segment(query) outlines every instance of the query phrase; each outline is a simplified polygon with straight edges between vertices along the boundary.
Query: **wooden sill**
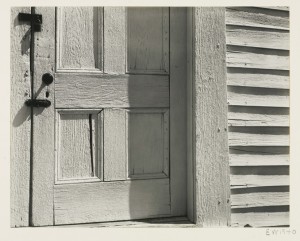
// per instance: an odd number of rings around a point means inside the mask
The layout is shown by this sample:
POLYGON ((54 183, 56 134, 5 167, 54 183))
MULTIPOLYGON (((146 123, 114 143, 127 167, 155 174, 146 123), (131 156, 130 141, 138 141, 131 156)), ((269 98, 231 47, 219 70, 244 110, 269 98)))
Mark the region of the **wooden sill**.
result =
POLYGON ((198 227, 193 223, 188 220, 187 217, 173 217, 171 218, 164 218, 148 219, 129 221, 120 221, 110 222, 96 223, 80 224, 64 225, 52 226, 50 227, 75 228, 79 227, 88 228, 97 228, 104 227, 109 228, 113 227, 120 228, 193 228, 198 227))

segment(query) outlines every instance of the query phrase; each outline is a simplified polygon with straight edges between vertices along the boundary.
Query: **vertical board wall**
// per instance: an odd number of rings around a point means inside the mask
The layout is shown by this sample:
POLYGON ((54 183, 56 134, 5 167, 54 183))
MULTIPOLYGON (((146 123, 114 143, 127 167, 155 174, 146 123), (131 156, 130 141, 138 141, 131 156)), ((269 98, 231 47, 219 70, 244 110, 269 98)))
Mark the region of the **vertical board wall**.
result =
POLYGON ((251 7, 243 8, 227 7, 226 12, 227 76, 228 96, 228 109, 229 143, 230 152, 229 156, 231 176, 231 205, 232 209, 231 222, 233 227, 255 227, 288 226, 289 222, 289 13, 287 7, 251 7))

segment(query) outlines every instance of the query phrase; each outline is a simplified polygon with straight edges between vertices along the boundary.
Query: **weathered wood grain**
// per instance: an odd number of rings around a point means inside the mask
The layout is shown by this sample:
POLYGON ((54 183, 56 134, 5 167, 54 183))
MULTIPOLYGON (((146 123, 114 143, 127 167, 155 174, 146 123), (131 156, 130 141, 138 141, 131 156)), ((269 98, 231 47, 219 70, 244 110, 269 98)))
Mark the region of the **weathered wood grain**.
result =
POLYGON ((228 135, 229 145, 232 146, 289 146, 289 135, 281 135, 261 134, 246 133, 238 132, 229 132, 228 135))
POLYGON ((186 67, 187 55, 186 51, 187 47, 187 34, 186 30, 187 22, 187 9, 175 7, 170 9, 170 78, 170 157, 170 170, 169 170, 171 179, 170 183, 171 201, 171 211, 174 216, 186 215, 187 211, 187 201, 191 197, 187 197, 187 150, 187 146, 186 142, 187 138, 187 132, 186 128, 187 124, 186 120, 187 116, 187 71, 186 67))
POLYGON ((127 143, 128 153, 128 170, 130 178, 142 178, 169 177, 169 111, 166 109, 136 109, 127 111, 126 120, 128 144, 127 143))
POLYGON ((261 227, 285 225, 289 225, 289 212, 274 212, 276 207, 289 207, 289 195, 288 191, 289 183, 288 167, 289 163, 289 90, 290 86, 289 81, 289 13, 287 7, 249 7, 233 8, 229 7, 226 12, 227 54, 227 66, 228 102, 229 145, 230 151, 229 161, 231 168, 231 184, 232 194, 231 198, 233 211, 231 216, 233 227, 261 227), (281 192, 284 188, 285 192, 281 192))
POLYGON ((57 185, 54 190, 55 202, 54 208, 55 216, 55 224, 81 223, 90 222, 94 222, 136 219, 166 215, 167 217, 170 213, 170 204, 169 183, 169 179, 154 179, 150 180, 141 180, 114 182, 96 183, 89 183, 77 185, 57 185))
POLYGON ((106 73, 125 74, 126 60, 126 12, 125 7, 105 7, 104 10, 104 54, 104 72, 106 73))
POLYGON ((228 125, 231 126, 283 126, 288 127, 289 125, 289 115, 271 114, 254 113, 238 112, 233 112, 229 111, 228 114, 228 125))
POLYGON ((232 26, 228 25, 226 29, 226 41, 228 45, 244 46, 248 47, 265 48, 270 49, 289 50, 289 32, 287 31, 272 30, 268 30, 257 28, 249 28, 242 26, 232 26))
POLYGON ((10 95, 10 151, 10 223, 11 227, 29 226, 29 205, 30 153, 30 108, 24 105, 25 100, 31 98, 30 69, 30 61, 29 57, 30 45, 30 25, 24 24, 18 21, 18 12, 30 13, 30 7, 11 7, 10 34, 10 72, 11 70, 10 87, 11 92, 10 95))
POLYGON ((56 100, 55 103, 56 108, 92 108, 125 107, 169 107, 169 80, 168 76, 133 75, 80 75, 62 74, 56 74, 55 95, 56 100))
POLYGON ((229 160, 230 166, 281 166, 285 166, 289 165, 289 155, 285 154, 269 155, 262 155, 256 154, 256 153, 252 155, 248 154, 232 154, 232 152, 229 156, 229 160))
POLYGON ((251 193, 235 194, 231 195, 231 204, 233 209, 240 208, 260 207, 269 206, 267 207, 274 206, 284 206, 289 205, 289 192, 260 192, 256 193, 251 193))
POLYGON ((268 28, 273 29, 278 29, 289 30, 289 20, 288 13, 284 13, 279 15, 277 11, 266 9, 246 8, 235 8, 229 7, 231 8, 226 8, 226 24, 231 25, 245 26, 254 27, 268 28))
POLYGON ((42 99, 47 98, 53 104, 47 108, 34 108, 33 139, 33 150, 32 199, 32 225, 36 226, 53 225, 53 198, 54 170, 55 166, 54 141, 54 134, 55 130, 54 119, 54 84, 50 85, 48 88, 50 95, 46 97, 46 89, 47 89, 41 80, 44 73, 47 72, 54 74, 55 52, 55 7, 36 7, 36 13, 43 15, 43 31, 35 33, 35 56, 34 63, 35 71, 34 84, 35 98, 42 99))
POLYGON ((93 7, 59 7, 57 10, 57 27, 58 25, 57 34, 57 50, 58 48, 57 55, 58 70, 87 70, 85 69, 103 71, 102 63, 103 55, 103 8, 93 7))
POLYGON ((227 226, 230 222, 230 205, 229 201, 230 197, 229 180, 228 143, 227 133, 226 76, 226 65, 225 61, 226 57, 225 26, 225 8, 193 8, 193 34, 192 38, 193 46, 193 99, 193 114, 194 120, 193 131, 195 134, 195 139, 193 143, 195 153, 194 157, 195 179, 195 222, 204 226, 227 226))
POLYGON ((231 185, 230 183, 232 189, 240 188, 255 187, 260 187, 281 186, 288 186, 289 184, 289 176, 287 175, 231 175, 230 177, 231 183, 231 185))
POLYGON ((271 51, 264 49, 256 50, 243 47, 227 46, 227 53, 226 57, 227 67, 251 68, 260 69, 288 70, 289 70, 289 59, 288 52, 281 50, 283 52, 277 52, 271 51))
POLYGON ((278 107, 289 107, 289 92, 286 90, 264 89, 255 88, 251 88, 235 87, 231 86, 228 90, 228 105, 245 106, 278 107))
POLYGON ((126 135, 127 131, 126 129, 125 114, 126 114, 125 110, 119 109, 105 109, 104 112, 104 181, 125 180, 128 175, 126 159, 127 150, 126 143, 126 135))
POLYGON ((228 68, 227 77, 227 84, 231 86, 240 86, 251 87, 272 88, 285 89, 289 89, 290 85, 289 80, 290 82, 289 74, 286 70, 282 73, 278 74, 278 71, 276 72, 269 70, 260 71, 256 69, 252 70, 251 69, 237 68, 228 68))
POLYGON ((66 113, 60 112, 59 116, 57 133, 58 137, 57 149, 58 155, 58 165, 57 170, 58 176, 58 180, 62 180, 66 179, 75 178, 79 179, 89 177, 93 177, 95 173, 95 163, 98 158, 97 152, 98 148, 95 144, 97 139, 96 137, 97 133, 97 115, 86 113, 76 113, 75 111, 72 113, 66 113))
POLYGON ((259 213, 251 212, 249 213, 233 213, 231 217, 232 219, 232 227, 244 227, 249 225, 252 227, 267 227, 289 225, 289 212, 275 212, 271 213, 269 212, 259 213))
POLYGON ((147 7, 129 7, 127 10, 127 72, 132 73, 141 73, 145 74, 147 73, 151 74, 156 73, 169 73, 169 8, 147 7))

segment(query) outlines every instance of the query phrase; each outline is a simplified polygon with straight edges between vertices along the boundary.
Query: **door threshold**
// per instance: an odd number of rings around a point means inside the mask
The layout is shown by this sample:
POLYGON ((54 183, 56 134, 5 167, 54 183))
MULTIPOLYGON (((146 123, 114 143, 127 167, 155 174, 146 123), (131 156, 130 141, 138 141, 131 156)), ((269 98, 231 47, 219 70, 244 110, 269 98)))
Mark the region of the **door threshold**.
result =
POLYGON ((97 228, 104 227, 108 228, 112 227, 123 228, 192 228, 196 227, 196 224, 195 224, 190 221, 189 221, 187 217, 169 217, 167 218, 163 218, 143 219, 139 220, 123 221, 104 222, 98 223, 75 224, 62 225, 52 226, 50 227, 74 228, 80 227, 93 228, 97 228))

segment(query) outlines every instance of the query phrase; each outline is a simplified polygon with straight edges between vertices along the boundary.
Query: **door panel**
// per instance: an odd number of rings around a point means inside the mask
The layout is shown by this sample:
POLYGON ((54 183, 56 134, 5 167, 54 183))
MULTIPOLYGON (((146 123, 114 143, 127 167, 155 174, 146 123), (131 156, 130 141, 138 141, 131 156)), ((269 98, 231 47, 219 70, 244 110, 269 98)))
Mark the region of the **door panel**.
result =
POLYGON ((169 113, 167 109, 140 109, 138 110, 128 110, 126 116, 128 135, 128 144, 127 148, 128 152, 128 177, 133 179, 162 178, 169 176, 169 113))
POLYGON ((169 8, 164 8, 151 7, 147 8, 128 8, 127 13, 127 73, 142 73, 155 74, 153 73, 166 74, 169 72, 169 8))
MULTIPOLYGON (((186 215, 186 186, 185 102, 185 41, 179 37, 185 24, 185 10, 175 10, 171 19, 169 8, 137 8, 109 7, 100 8, 80 7, 58 7, 56 11, 56 27, 56 41, 55 86, 51 87, 50 98, 53 102, 48 117, 52 117, 55 135, 55 146, 52 150, 55 155, 55 168, 48 170, 55 178, 54 182, 47 178, 48 189, 42 191, 38 183, 34 184, 33 200, 53 200, 52 209, 47 207, 46 212, 50 215, 46 222, 33 222, 33 225, 49 224, 52 211, 53 224, 61 224, 108 221, 186 215), (170 19, 176 22, 182 22, 181 29, 177 29, 170 19), (47 195, 39 195, 40 191, 47 195)), ((33 217, 38 219, 42 208, 36 201, 33 205, 33 217)), ((43 165, 33 166, 35 175, 42 182, 39 172, 43 165)), ((44 49, 43 55, 53 55, 53 49, 44 49)), ((41 130, 40 125, 35 132, 41 130)))
POLYGON ((103 111, 99 110, 74 110, 70 109, 68 110, 57 110, 56 115, 56 148, 57 152, 56 161, 56 183, 71 183, 72 180, 77 182, 81 181, 98 180, 102 180, 103 160, 102 161, 103 149, 103 111))
POLYGON ((89 7, 60 7, 57 11, 57 36, 58 41, 57 50, 57 70, 70 70, 72 71, 77 70, 100 71, 104 70, 103 69, 103 8, 89 7))

